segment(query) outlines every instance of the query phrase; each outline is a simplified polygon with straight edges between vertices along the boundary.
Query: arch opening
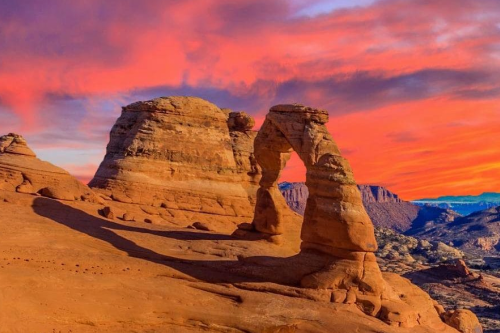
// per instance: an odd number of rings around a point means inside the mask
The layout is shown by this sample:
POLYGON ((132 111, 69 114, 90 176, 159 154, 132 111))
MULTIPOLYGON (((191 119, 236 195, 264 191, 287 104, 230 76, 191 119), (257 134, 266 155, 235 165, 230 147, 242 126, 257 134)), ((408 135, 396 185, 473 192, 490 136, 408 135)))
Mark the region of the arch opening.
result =
POLYGON ((289 209, 278 187, 280 176, 293 151, 296 152, 306 167, 306 185, 309 191, 301 232, 301 249, 312 249, 341 257, 350 256, 350 252, 374 252, 377 248, 373 226, 362 204, 361 196, 355 182, 348 162, 342 157, 338 148, 325 125, 328 120, 328 112, 299 105, 279 105, 271 108, 255 140, 254 146, 255 156, 262 169, 262 177, 258 191, 253 223, 254 229, 262 233, 273 235, 282 235, 286 227, 286 213, 289 209))

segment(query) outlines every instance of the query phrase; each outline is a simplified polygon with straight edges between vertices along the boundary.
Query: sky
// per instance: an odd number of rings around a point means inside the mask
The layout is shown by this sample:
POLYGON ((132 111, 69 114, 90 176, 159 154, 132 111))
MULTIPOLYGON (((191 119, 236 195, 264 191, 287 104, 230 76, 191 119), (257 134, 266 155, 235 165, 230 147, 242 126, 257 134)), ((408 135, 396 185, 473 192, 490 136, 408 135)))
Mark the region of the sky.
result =
MULTIPOLYGON (((124 105, 161 96, 178 95, 200 96, 222 107, 253 114, 259 126, 272 105, 295 102, 328 110, 330 115, 328 127, 344 155, 351 163, 357 183, 384 185, 407 200, 444 195, 461 195, 500 191, 500 0, 237 0, 122 0, 118 1, 94 0, 0 0, 0 134, 14 132, 24 135, 39 157, 64 168, 86 183, 91 178, 104 155, 110 129, 124 105)), ((281 180, 304 181, 306 171, 301 161, 295 156, 287 165, 281 180)))

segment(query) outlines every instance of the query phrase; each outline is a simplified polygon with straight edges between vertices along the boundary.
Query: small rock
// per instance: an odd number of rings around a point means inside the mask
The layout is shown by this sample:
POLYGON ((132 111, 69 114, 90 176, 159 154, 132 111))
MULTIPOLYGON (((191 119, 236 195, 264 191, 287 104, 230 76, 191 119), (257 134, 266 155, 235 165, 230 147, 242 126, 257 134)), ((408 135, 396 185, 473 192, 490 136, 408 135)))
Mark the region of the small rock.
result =
POLYGON ((348 292, 347 290, 346 298, 344 302, 344 303, 349 304, 354 304, 356 301, 356 294, 353 290, 349 290, 348 292))
POLYGON ((205 224, 201 222, 194 222, 192 225, 195 229, 200 230, 207 231, 211 231, 211 229, 205 224))
POLYGON ((111 198, 115 201, 126 203, 132 203, 133 201, 131 198, 124 194, 120 193, 113 193, 111 196, 111 198))
POLYGON ((332 302, 337 303, 342 303, 346 300, 347 292, 346 290, 334 290, 333 292, 332 290, 331 300, 332 302))
POLYGON ((241 111, 243 112, 230 112, 229 115, 228 121, 228 125, 231 130, 243 131, 247 131, 252 129, 253 128, 255 124, 255 120, 245 112, 241 111))
POLYGON ((135 221, 135 217, 130 213, 126 212, 125 214, 124 212, 122 219, 125 221, 135 221))
POLYGON ((106 218, 110 219, 114 219, 116 215, 114 209, 109 206, 107 206, 100 210, 100 214, 106 218))
POLYGON ((237 228, 241 230, 252 231, 254 230, 253 225, 250 223, 242 223, 238 225, 237 224, 237 228))

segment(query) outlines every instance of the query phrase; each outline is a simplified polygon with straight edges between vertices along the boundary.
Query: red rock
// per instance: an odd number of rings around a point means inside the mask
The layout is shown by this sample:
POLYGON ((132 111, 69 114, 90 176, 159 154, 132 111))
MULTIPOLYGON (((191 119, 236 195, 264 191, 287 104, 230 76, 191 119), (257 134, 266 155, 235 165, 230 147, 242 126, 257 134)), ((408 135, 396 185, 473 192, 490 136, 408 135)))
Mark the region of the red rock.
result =
POLYGON ((0 180, 0 189, 22 193, 39 193, 44 196, 55 199, 72 201, 79 200, 93 202, 101 202, 101 199, 89 188, 77 180, 64 170, 49 163, 38 159, 31 149, 27 145, 26 141, 20 135, 12 134, 0 137, 0 180))
POLYGON ((105 206, 100 212, 102 216, 103 216, 109 219, 115 219, 116 215, 115 211, 112 207, 108 206, 105 206))
POLYGON ((469 310, 463 309, 457 310, 452 310, 442 314, 443 320, 449 325, 457 330, 462 333, 482 333, 483 331, 482 327, 474 313, 469 310))
POLYGON ((252 118, 244 113, 233 112, 229 114, 211 103, 199 98, 191 97, 166 97, 147 101, 134 103, 123 108, 121 116, 112 128, 106 155, 90 184, 92 188, 120 202, 141 204, 146 206, 165 207, 169 209, 195 214, 195 218, 210 219, 215 223, 242 222, 242 218, 252 218, 257 185, 260 175, 253 157, 253 139, 257 133, 250 130, 254 122, 252 118))
POLYGON ((130 213, 126 212, 127 213, 124 213, 122 218, 124 221, 128 221, 129 222, 135 221, 135 217, 130 213))

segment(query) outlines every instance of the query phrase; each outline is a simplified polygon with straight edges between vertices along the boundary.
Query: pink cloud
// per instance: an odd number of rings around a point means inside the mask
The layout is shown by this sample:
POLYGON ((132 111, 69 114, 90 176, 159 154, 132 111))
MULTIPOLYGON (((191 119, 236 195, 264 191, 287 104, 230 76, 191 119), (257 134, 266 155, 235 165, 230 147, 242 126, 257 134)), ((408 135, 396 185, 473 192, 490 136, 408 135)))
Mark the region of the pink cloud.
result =
MULTIPOLYGON (((458 194, 498 189, 498 166, 493 152, 496 136, 500 87, 496 79, 500 71, 500 30, 497 19, 500 14, 500 4, 494 0, 457 0, 433 1, 380 0, 369 6, 345 8, 310 17, 297 15, 304 7, 304 1, 214 1, 144 1, 139 9, 134 1, 120 1, 120 7, 105 1, 53 1, 49 3, 33 0, 0 5, 0 12, 0 117, 16 114, 21 120, 17 126, 0 124, 2 132, 19 131, 42 139, 34 145, 52 144, 68 150, 83 138, 97 149, 105 146, 107 130, 119 113, 119 105, 132 102, 134 98, 151 98, 150 92, 160 91, 215 96, 221 106, 242 108, 257 116, 259 125, 268 107, 282 102, 298 102, 328 109, 332 116, 330 128, 342 149, 348 150, 358 181, 387 184, 407 198, 443 194, 458 194), (56 103, 53 96, 67 96, 78 103, 56 103), (46 140, 51 135, 60 140, 46 140), (453 123, 467 125, 449 127, 453 123)), ((284 176, 297 180, 304 176, 299 161, 293 160, 284 176)))

